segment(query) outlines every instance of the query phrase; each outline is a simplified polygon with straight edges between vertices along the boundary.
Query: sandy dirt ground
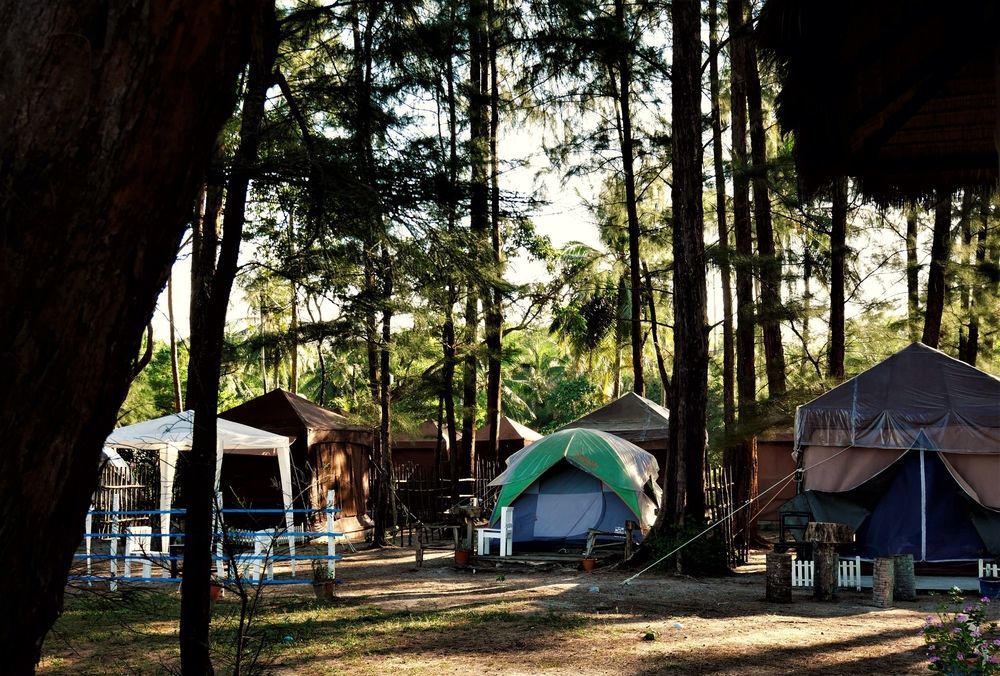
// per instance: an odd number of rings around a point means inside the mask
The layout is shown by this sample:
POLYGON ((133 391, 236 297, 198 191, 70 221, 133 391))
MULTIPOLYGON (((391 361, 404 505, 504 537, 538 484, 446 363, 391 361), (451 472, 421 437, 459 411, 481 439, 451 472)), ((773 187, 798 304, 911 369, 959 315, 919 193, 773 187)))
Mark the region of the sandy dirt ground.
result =
MULTIPOLYGON (((415 568, 411 551, 401 549, 350 555, 338 570, 345 583, 339 590, 339 603, 372 605, 399 611, 421 612, 431 608, 464 608, 497 605, 512 613, 549 614, 553 624, 562 625, 558 618, 573 617, 581 621, 571 629, 545 627, 544 620, 526 630, 520 623, 498 622, 484 630, 482 626, 416 637, 394 655, 379 655, 370 661, 354 662, 358 672, 423 671, 429 673, 548 674, 901 674, 926 672, 921 631, 924 618, 941 604, 943 598, 921 595, 920 599, 888 610, 874 608, 867 592, 842 591, 834 603, 815 602, 806 590, 796 590, 792 604, 772 604, 764 601, 763 553, 758 553, 731 578, 699 579, 649 574, 623 586, 627 573, 603 568, 588 574, 568 568, 526 572, 480 567, 456 571, 449 554, 430 554, 422 568, 415 568)), ((337 670, 335 663, 297 663, 280 667, 286 672, 337 670)))
MULTIPOLYGON (((796 590, 791 604, 775 604, 764 601, 763 552, 755 552, 749 564, 730 577, 703 579, 649 573, 624 586, 628 573, 604 567, 587 574, 570 566, 539 569, 454 568, 451 552, 428 551, 423 567, 416 568, 413 549, 349 552, 338 566, 339 585, 336 600, 328 604, 314 602, 309 588, 270 588, 267 593, 268 610, 259 623, 276 633, 277 643, 267 660, 267 671, 285 674, 719 674, 914 674, 927 672, 921 632, 925 617, 940 607, 945 597, 922 594, 917 602, 901 602, 893 609, 875 609, 868 592, 842 591, 835 602, 819 603, 805 590, 796 590)), ((105 618, 91 615, 64 618, 46 647, 40 673, 165 673, 176 665, 176 588, 159 592, 159 610, 143 616, 142 631, 87 632, 89 626, 105 618)), ((237 607, 234 601, 224 599, 215 617, 237 607)))

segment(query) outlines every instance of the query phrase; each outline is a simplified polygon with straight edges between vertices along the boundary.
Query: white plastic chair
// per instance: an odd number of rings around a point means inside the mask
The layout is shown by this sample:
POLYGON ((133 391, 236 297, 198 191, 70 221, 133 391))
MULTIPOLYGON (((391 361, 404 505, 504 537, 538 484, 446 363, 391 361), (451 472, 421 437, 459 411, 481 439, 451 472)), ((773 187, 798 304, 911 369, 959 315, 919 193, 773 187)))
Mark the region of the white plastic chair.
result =
POLYGON ((495 539, 499 541, 500 547, 499 556, 506 557, 512 555, 513 523, 513 507, 507 507, 501 508, 500 528, 496 529, 483 528, 477 529, 477 555, 485 555, 489 554, 491 541, 495 539))

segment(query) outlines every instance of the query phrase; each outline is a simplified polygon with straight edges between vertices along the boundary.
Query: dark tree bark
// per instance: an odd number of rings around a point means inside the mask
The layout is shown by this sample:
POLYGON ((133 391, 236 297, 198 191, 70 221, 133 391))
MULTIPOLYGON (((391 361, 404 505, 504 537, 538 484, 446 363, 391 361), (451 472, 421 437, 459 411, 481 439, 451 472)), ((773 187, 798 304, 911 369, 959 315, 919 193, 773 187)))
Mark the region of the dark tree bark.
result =
MULTIPOLYGON (((469 83, 469 111, 471 176, 470 195, 470 228, 472 232, 470 258, 482 261, 488 246, 485 238, 489 228, 489 112, 487 88, 489 62, 486 32, 487 7, 485 0, 470 0, 469 9, 470 72, 469 83)), ((465 332, 464 339, 466 350, 463 372, 463 436, 461 443, 460 471, 471 477, 475 466, 475 422, 477 409, 478 331, 478 304, 480 295, 485 296, 489 289, 481 289, 477 280, 469 279, 465 310, 465 332)))
POLYGON ((705 517, 704 464, 706 440, 707 385, 708 365, 706 269, 704 247, 704 227, 702 207, 703 153, 701 138, 701 40, 700 2, 696 0, 674 0, 671 11, 673 22, 672 116, 673 124, 673 179, 671 194, 673 207, 674 309, 674 364, 670 435, 672 450, 679 462, 678 472, 685 476, 685 517, 701 522, 705 517))
POLYGON ((218 261, 214 261, 214 249, 202 245, 200 264, 214 268, 212 274, 201 277, 202 287, 191 294, 198 302, 192 306, 188 390, 188 403, 196 419, 191 450, 179 456, 186 504, 184 550, 184 573, 182 585, 180 628, 181 667, 184 674, 212 673, 209 646, 209 628, 211 616, 209 590, 212 571, 213 511, 215 493, 218 393, 227 308, 238 265, 239 249, 245 220, 250 176, 257 161, 261 125, 264 116, 267 90, 273 82, 273 66, 277 51, 277 29, 273 4, 262 8, 258 20, 258 37, 251 60, 243 102, 239 141, 226 186, 226 199, 218 261))
POLYGON ((755 319, 752 270, 753 244, 749 199, 750 185, 748 170, 746 130, 747 120, 745 65, 747 52, 742 0, 728 0, 728 9, 730 30, 731 92, 731 127, 734 195, 733 200, 733 218, 736 246, 736 258, 734 265, 736 276, 737 325, 736 334, 738 411, 742 423, 755 415, 756 389, 754 330, 755 319))
POLYGON ((380 416, 379 439, 382 452, 380 458, 382 465, 379 471, 383 478, 382 500, 376 507, 376 532, 384 533, 395 528, 398 523, 394 488, 394 470, 392 460, 391 427, 391 324, 393 313, 391 302, 393 290, 393 269, 388 244, 384 242, 381 246, 380 266, 382 279, 381 292, 382 315, 381 320, 381 339, 379 353, 379 402, 380 416))
POLYGON ((952 194, 938 194, 939 200, 935 208, 935 216, 930 267, 929 271, 922 343, 937 349, 941 336, 941 328, 946 286, 946 270, 950 253, 951 231, 951 216, 952 194))
POLYGON ((985 193, 981 198, 980 217, 981 221, 977 236, 975 255, 975 264, 969 311, 969 328, 964 361, 975 367, 978 358, 980 333, 980 315, 986 302, 985 286, 984 280, 980 279, 980 272, 984 266, 986 258, 987 241, 989 230, 989 196, 985 193))
POLYGON ((783 313, 780 288, 782 271, 782 262, 775 245, 770 203, 766 154, 766 138, 764 126, 761 85, 755 49, 746 41, 747 49, 745 56, 746 84, 751 142, 753 201, 759 259, 760 281, 760 318, 769 396, 773 398, 782 398, 787 390, 784 353, 779 319, 783 313))
MULTIPOLYGON (((489 107, 490 111, 489 138, 490 178, 490 238, 493 274, 499 276, 501 272, 500 204, 498 142, 499 118, 499 92, 497 58, 498 54, 495 0, 488 0, 488 50, 490 89, 489 107)), ((493 460, 499 460, 499 423, 502 405, 501 391, 502 381, 502 297, 497 284, 485 292, 485 336, 487 352, 487 398, 486 425, 490 432, 487 454, 493 460)))
MULTIPOLYGON (((614 67, 617 71, 618 81, 611 77, 612 90, 616 97, 620 113, 620 139, 628 230, 629 250, 629 274, 631 321, 630 333, 634 380, 633 391, 644 396, 645 390, 642 356, 643 333, 641 322, 640 229, 637 210, 637 198, 634 171, 634 146, 630 105, 631 87, 631 65, 629 51, 623 46, 614 67)), ((615 0, 615 18, 621 32, 625 35, 625 0, 615 0)))
POLYGON ((723 415, 727 440, 732 435, 736 420, 735 397, 735 342, 733 320, 731 268, 729 257, 729 232, 726 215, 726 193, 723 157, 722 128, 720 109, 719 47, 718 38, 718 11, 717 0, 710 0, 708 13, 710 32, 709 52, 711 111, 713 139, 713 157, 716 198, 716 212, 719 241, 719 262, 723 299, 723 415))
POLYGON ((830 347, 828 369, 828 375, 836 381, 842 381, 845 375, 845 275, 848 187, 847 178, 842 178, 835 182, 832 203, 832 225, 830 241, 831 251, 830 325, 830 347))
POLYGON ((908 322, 911 342, 919 339, 920 316, 919 299, 919 272, 920 266, 918 258, 918 226, 916 206, 911 204, 907 209, 906 216, 906 270, 908 309, 908 322))
MULTIPOLYGON (((454 386, 457 360, 456 355, 456 336, 454 318, 454 308, 458 300, 454 279, 448 271, 448 278, 444 304, 444 318, 442 330, 443 363, 442 376, 442 396, 444 400, 447 426, 452 501, 457 501, 459 493, 459 450, 454 386)), ((447 98, 449 137, 449 183, 451 199, 448 205, 448 221, 447 225, 449 234, 454 233, 458 216, 455 196, 459 194, 458 179, 459 164, 457 145, 457 104, 455 92, 455 75, 452 55, 455 51, 453 41, 445 64, 446 94, 447 98)))
POLYGON ((647 264, 643 260, 642 265, 645 283, 645 294, 648 310, 652 336, 662 390, 666 395, 665 405, 669 408, 671 404, 670 393, 671 384, 669 375, 663 355, 659 338, 658 325, 652 279, 647 264))
MULTIPOLYGON (((731 94, 731 123, 733 182, 733 226, 735 238, 736 257, 733 265, 736 278, 737 323, 736 332, 736 366, 737 405, 742 441, 724 450, 724 463, 732 469, 734 486, 733 499, 735 504, 742 505, 753 496, 756 483, 756 445, 751 431, 757 415, 756 391, 754 285, 753 276, 753 238, 749 201, 750 183, 748 171, 747 140, 747 94, 746 71, 750 54, 742 0, 726 0, 730 34, 731 94)), ((733 530, 745 537, 748 532, 747 510, 743 510, 734 519, 733 530)))
POLYGON ((210 0, 137 3, 30 3, 0 0, 4 29, 0 41, 0 219, 0 315, 5 319, 0 338, 0 420, 6 436, 0 456, 0 567, 13 583, 5 586, 4 603, 12 610, 0 617, 6 673, 31 673, 38 658, 42 641, 60 611, 66 577, 97 479, 100 450, 127 392, 131 364, 179 246, 182 229, 217 132, 233 107, 232 86, 244 60, 249 21, 262 3, 210 0), (59 425, 51 424, 50 411, 59 411, 59 425))
POLYGON ((179 363, 173 300, 173 293, 172 274, 168 277, 167 288, 167 303, 169 330, 169 340, 171 371, 171 376, 173 391, 173 407, 175 412, 181 412, 183 408, 179 363))

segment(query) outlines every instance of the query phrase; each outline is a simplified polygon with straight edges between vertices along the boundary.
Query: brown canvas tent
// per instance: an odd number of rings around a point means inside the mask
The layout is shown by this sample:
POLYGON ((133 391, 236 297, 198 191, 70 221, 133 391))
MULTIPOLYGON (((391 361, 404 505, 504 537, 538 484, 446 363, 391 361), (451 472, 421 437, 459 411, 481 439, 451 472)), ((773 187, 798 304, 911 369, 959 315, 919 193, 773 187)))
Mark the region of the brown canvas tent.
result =
MULTIPOLYGON (((340 508, 338 529, 346 532, 357 531, 366 526, 366 504, 368 496, 369 472, 372 449, 372 432, 370 428, 352 423, 344 416, 319 406, 300 396, 280 389, 276 389, 224 412, 218 417, 295 438, 292 444, 293 490, 297 508, 325 508, 327 490, 336 490, 336 506, 340 508)), ((232 492, 259 506, 267 506, 270 487, 262 482, 261 474, 253 467, 231 462, 228 474, 224 471, 223 480, 224 495, 232 492)))
POLYGON ((633 392, 629 392, 610 403, 562 427, 557 431, 573 428, 595 429, 610 433, 628 441, 653 454, 659 464, 660 472, 660 480, 667 466, 667 451, 669 432, 669 411, 660 405, 633 392))
POLYGON ((449 456, 449 442, 446 434, 440 436, 438 425, 434 421, 428 420, 419 426, 415 433, 410 434, 404 433, 394 434, 392 438, 392 458, 393 464, 397 471, 397 478, 407 478, 399 473, 410 468, 419 468, 419 472, 426 478, 433 476, 435 457, 440 443, 440 461, 443 469, 446 473, 449 456))
POLYGON ((912 554, 919 561, 969 560, 1000 553, 1000 379, 917 342, 896 354, 818 398, 798 408, 795 423, 795 443, 803 473, 802 494, 781 508, 785 511, 809 511, 816 520, 846 523, 856 530, 858 553, 867 557, 912 554))
MULTIPOLYGON (((499 420, 499 458, 496 459, 502 463, 511 455, 543 437, 541 434, 506 416, 502 416, 499 420)), ((489 449, 490 427, 485 426, 475 432, 476 454, 478 458, 487 458, 489 449)))

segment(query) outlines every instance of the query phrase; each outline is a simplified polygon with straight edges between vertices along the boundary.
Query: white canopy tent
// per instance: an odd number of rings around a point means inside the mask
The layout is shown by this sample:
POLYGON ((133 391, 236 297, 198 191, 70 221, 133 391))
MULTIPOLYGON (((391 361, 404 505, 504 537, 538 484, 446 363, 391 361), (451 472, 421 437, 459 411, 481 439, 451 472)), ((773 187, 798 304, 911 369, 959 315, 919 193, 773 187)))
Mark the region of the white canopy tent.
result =
MULTIPOLYGON (((194 426, 194 412, 189 410, 116 429, 104 442, 107 448, 127 448, 157 451, 159 456, 160 478, 160 515, 161 551, 167 552, 169 547, 170 516, 176 465, 179 451, 189 451, 192 446, 194 426)), ((265 456, 276 456, 278 463, 283 505, 286 510, 292 510, 290 438, 222 419, 217 419, 217 452, 215 478, 215 490, 219 491, 223 455, 228 454, 265 456)), ((285 523, 289 532, 293 531, 293 512, 285 511, 285 523)))

